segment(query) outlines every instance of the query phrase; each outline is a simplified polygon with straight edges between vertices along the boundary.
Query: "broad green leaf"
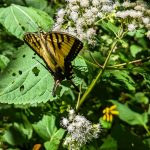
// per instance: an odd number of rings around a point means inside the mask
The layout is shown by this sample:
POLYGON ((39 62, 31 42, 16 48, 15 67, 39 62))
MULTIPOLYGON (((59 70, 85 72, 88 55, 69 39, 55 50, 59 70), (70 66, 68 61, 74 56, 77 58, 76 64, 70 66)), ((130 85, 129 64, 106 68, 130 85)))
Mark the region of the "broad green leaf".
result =
POLYGON ((124 89, 131 91, 135 91, 135 84, 131 77, 129 76, 127 71, 121 71, 117 70, 115 71, 107 72, 110 73, 109 79, 112 85, 118 87, 118 88, 122 87, 124 89))
MULTIPOLYGON (((68 85, 62 86, 64 85, 65 82, 62 81, 62 83, 63 85, 61 85, 61 88, 59 92, 60 93, 59 96, 62 97, 64 95, 70 95, 72 100, 75 100, 75 94, 74 96, 73 92, 70 87, 71 85, 67 83, 69 82, 65 81, 67 82, 66 84, 68 85), (68 86, 68 87, 65 86, 69 85, 68 86)), ((58 87, 57 89, 56 93, 58 91, 58 87)))
POLYGON ((31 31, 29 32, 39 31, 39 27, 45 30, 49 30, 51 27, 53 23, 53 21, 51 17, 43 11, 32 8, 29 8, 17 5, 12 4, 11 6, 4 8, 0 8, 0 23, 11 33, 15 36, 20 39, 22 39, 23 33, 31 31))
POLYGON ((25 142, 26 138, 26 134, 23 133, 21 129, 19 124, 18 123, 14 123, 14 126, 12 126, 7 130, 5 132, 3 136, 3 141, 4 141, 10 144, 11 145, 15 146, 16 145, 21 145, 25 142))
POLYGON ((117 106, 117 110, 119 111, 119 118, 124 121, 131 125, 140 125, 145 126, 148 121, 148 114, 146 113, 140 114, 131 110, 127 105, 124 105, 116 101, 112 100, 110 100, 111 102, 117 106))
POLYGON ((33 59, 34 54, 32 50, 27 46, 24 46, 20 47, 15 55, 15 56, 7 68, 7 69, 4 73, 0 75, 0 102, 2 103, 6 103, 13 104, 11 103, 18 104, 31 104, 35 103, 46 102, 49 100, 54 100, 54 99, 51 92, 54 84, 54 80, 50 73, 40 64, 37 60, 44 64, 42 60, 35 56, 36 59, 33 59))
POLYGON ((137 53, 141 52, 142 51, 142 47, 141 47, 137 45, 134 44, 130 46, 130 51, 133 57, 135 57, 137 53))
POLYGON ((145 29, 140 29, 136 31, 135 36, 136 38, 140 38, 144 37, 146 32, 145 29))
POLYGON ((35 131, 40 137, 46 141, 50 140, 53 135, 57 132, 57 129, 55 125, 55 120, 56 120, 55 116, 48 116, 44 115, 42 119, 43 120, 41 120, 35 124, 33 124, 33 126, 35 131))
POLYGON ((110 136, 109 136, 103 141, 105 142, 101 145, 100 150, 117 150, 117 141, 113 138, 110 136))
POLYGON ((64 135, 65 131, 64 129, 60 129, 56 132, 54 133, 56 134, 53 134, 50 140, 50 141, 45 142, 44 145, 45 149, 48 150, 58 150, 59 145, 64 135))
POLYGON ((107 22, 103 20, 102 22, 102 26, 106 29, 113 32, 115 35, 119 32, 120 28, 118 27, 114 24, 109 21, 107 22))
POLYGON ((73 61, 73 65, 74 65, 76 69, 77 67, 81 69, 79 70, 83 72, 88 72, 87 64, 86 63, 84 59, 85 58, 79 57, 73 61))

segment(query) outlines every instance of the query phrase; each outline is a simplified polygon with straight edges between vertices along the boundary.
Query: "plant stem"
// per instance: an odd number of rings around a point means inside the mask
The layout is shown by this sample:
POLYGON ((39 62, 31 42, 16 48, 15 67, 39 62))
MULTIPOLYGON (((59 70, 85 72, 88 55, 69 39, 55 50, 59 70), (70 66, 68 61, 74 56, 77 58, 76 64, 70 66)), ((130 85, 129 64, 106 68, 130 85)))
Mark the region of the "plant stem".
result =
POLYGON ((99 79, 101 76, 102 78, 102 75, 105 69, 111 55, 111 54, 115 48, 119 40, 118 38, 117 41, 116 39, 112 45, 111 50, 110 50, 108 55, 104 63, 103 67, 99 72, 95 79, 93 79, 93 80, 88 88, 83 95, 80 100, 77 104, 76 107, 77 112, 78 110, 89 94, 92 90, 99 79))
POLYGON ((144 127, 147 132, 148 136, 150 136, 150 132, 147 126, 145 124, 144 127))
POLYGON ((146 61, 150 59, 150 56, 143 59, 140 59, 132 61, 125 63, 115 65, 111 66, 108 66, 108 68, 112 68, 125 66, 131 64, 138 63, 146 61))
MULTIPOLYGON (((150 60, 150 56, 142 59, 139 59, 124 63, 114 65, 110 66, 107 66, 106 69, 120 69, 117 67, 122 67, 126 66, 130 64, 133 64, 145 62, 149 60, 150 60)), ((102 67, 99 63, 98 65, 98 61, 97 63, 96 61, 93 57, 95 64, 87 60, 85 60, 86 62, 94 67, 98 68, 102 68, 102 67)))

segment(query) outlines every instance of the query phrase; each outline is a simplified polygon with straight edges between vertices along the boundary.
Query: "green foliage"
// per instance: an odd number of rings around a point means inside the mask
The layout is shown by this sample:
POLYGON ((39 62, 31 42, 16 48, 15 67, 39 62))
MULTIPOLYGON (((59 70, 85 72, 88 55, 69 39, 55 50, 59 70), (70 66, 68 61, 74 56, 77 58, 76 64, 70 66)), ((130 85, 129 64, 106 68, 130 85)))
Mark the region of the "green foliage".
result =
POLYGON ((65 132, 65 130, 60 128, 59 131, 56 127, 55 124, 55 120, 56 120, 55 116, 43 116, 42 120, 35 124, 33 124, 34 129, 37 134, 45 141, 47 141, 44 144, 46 150, 51 150, 49 149, 57 150, 63 136, 65 132))
POLYGON ((26 104, 30 104, 47 101, 50 99, 53 100, 53 97, 51 96, 52 86, 49 85, 54 83, 53 78, 52 78, 47 70, 43 69, 43 66, 38 63, 35 59, 32 59, 33 54, 33 50, 32 52, 31 49, 26 46, 21 46, 18 50, 15 55, 16 59, 12 60, 11 63, 7 69, 2 75, 1 73, 1 88, 0 101, 4 103, 26 104), (37 74, 35 71, 35 69, 40 71, 37 74))
POLYGON ((100 149, 101 150, 111 150, 109 149, 113 150, 117 150, 117 143, 116 142, 112 137, 108 136, 102 145, 100 149))
POLYGON ((141 47, 137 45, 131 45, 130 48, 131 53, 134 58, 136 55, 137 54, 141 51, 142 51, 142 47, 141 47))
MULTIPOLYGON (((149 122, 150 108, 149 104, 150 94, 150 49, 149 41, 146 37, 146 29, 143 27, 133 32, 124 31, 123 24, 128 22, 114 20, 114 16, 108 16, 99 20, 95 23, 97 45, 92 46, 84 42, 84 47, 82 51, 72 63, 74 72, 72 82, 79 87, 79 92, 76 91, 70 82, 66 80, 62 81, 56 92, 57 96, 53 98, 52 93, 54 82, 53 77, 45 67, 44 61, 33 52, 23 41, 22 36, 27 32, 37 32, 41 30, 50 31, 55 21, 53 18, 59 6, 64 6, 64 1, 32 0, 17 1, 7 0, 3 0, 0 6, 0 96, 0 149, 33 149, 35 144, 42 144, 42 149, 51 150, 64 150, 63 142, 66 135, 65 130, 61 128, 60 122, 61 118, 66 116, 70 108, 77 108, 80 114, 84 115, 92 122, 100 122, 102 129, 101 134, 99 138, 85 145, 82 150, 116 150, 120 149, 135 150, 146 150, 150 149, 150 139, 149 122), (113 121, 109 122, 103 119, 103 109, 116 104, 116 110, 119 111, 119 115, 113 116, 113 121), (103 65, 108 57, 108 53, 113 49, 105 67, 103 65)), ((67 20, 71 25, 73 23, 67 20)))
POLYGON ((28 31, 28 32, 31 31, 31 32, 38 31, 39 27, 43 29, 48 30, 52 24, 53 22, 52 20, 46 13, 39 10, 37 10, 33 8, 28 8, 21 6, 12 4, 12 5, 6 8, 0 8, 0 22, 7 30, 18 38, 22 39, 23 34, 28 31), (10 25, 11 23, 11 27, 10 25))
POLYGON ((135 84, 133 80, 128 74, 128 72, 124 70, 122 71, 114 70, 116 71, 112 71, 108 72, 107 76, 108 76, 109 79, 111 79, 110 82, 110 84, 116 88, 118 87, 119 88, 125 89, 131 91, 135 91, 135 84))
POLYGON ((148 114, 146 113, 141 114, 137 113, 136 112, 131 110, 128 106, 121 104, 115 101, 111 100, 112 103, 118 106, 117 107, 117 108, 119 112, 119 118, 124 121, 131 125, 139 125, 146 126, 146 125, 148 121, 148 114))
POLYGON ((32 130, 33 132, 32 128, 31 124, 30 124, 25 115, 20 113, 20 117, 19 115, 18 118, 20 122, 16 123, 18 122, 14 122, 13 126, 9 126, 11 127, 7 129, 2 137, 4 142, 6 142, 11 145, 13 146, 17 145, 21 145, 26 141, 32 137, 32 130))

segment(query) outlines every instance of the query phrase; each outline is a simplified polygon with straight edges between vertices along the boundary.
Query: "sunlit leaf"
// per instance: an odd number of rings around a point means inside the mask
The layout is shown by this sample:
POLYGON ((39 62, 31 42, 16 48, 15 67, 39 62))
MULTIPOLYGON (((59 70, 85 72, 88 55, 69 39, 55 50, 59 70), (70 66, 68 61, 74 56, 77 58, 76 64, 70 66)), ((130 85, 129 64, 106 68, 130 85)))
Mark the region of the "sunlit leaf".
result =
POLYGON ((136 112, 132 110, 126 105, 124 105, 116 101, 112 100, 111 101, 112 103, 116 105, 117 105, 117 109, 119 112, 119 118, 124 121, 131 125, 140 125, 145 126, 148 120, 148 115, 147 113, 143 113, 141 114, 136 112))
POLYGON ((39 59, 40 62, 43 63, 43 61, 37 57, 34 59, 32 58, 34 53, 33 52, 30 48, 26 46, 21 46, 18 50, 14 58, 7 69, 4 73, 0 75, 1 82, 0 83, 0 102, 3 103, 26 104, 30 104, 43 102, 47 102, 48 100, 52 100, 54 99, 52 95, 52 89, 54 84, 54 80, 50 73, 35 59, 39 59), (35 68, 38 71, 40 72, 35 72, 35 68))
POLYGON ((50 140, 50 141, 45 142, 44 145, 45 149, 48 150, 58 150, 59 144, 60 144, 65 132, 65 130, 63 129, 58 129, 60 130, 56 130, 58 131, 54 133, 56 134, 53 134, 50 140))
POLYGON ((49 30, 51 27, 53 23, 53 21, 51 17, 43 11, 28 7, 19 6, 19 5, 12 4, 11 6, 4 8, 0 8, 0 23, 11 33, 18 38, 22 39, 23 34, 26 32, 33 32, 41 30, 39 29, 41 28, 47 30, 49 30))

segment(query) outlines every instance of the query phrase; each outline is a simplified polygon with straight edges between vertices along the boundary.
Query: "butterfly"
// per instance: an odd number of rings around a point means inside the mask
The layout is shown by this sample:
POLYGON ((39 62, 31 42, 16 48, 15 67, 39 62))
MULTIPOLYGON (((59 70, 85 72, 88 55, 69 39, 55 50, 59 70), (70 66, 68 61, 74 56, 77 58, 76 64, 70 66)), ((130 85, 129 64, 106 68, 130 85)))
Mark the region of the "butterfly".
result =
POLYGON ((72 35, 64 32, 50 31, 52 32, 46 32, 40 31, 42 32, 31 32, 25 33, 24 37, 23 38, 26 44, 32 48, 44 61, 46 64, 47 68, 54 78, 55 82, 53 89, 53 95, 54 97, 55 93, 57 87, 63 79, 71 80, 73 72, 72 71, 72 66, 71 61, 74 60, 77 55, 82 48, 83 46, 83 44, 79 39, 72 35))

